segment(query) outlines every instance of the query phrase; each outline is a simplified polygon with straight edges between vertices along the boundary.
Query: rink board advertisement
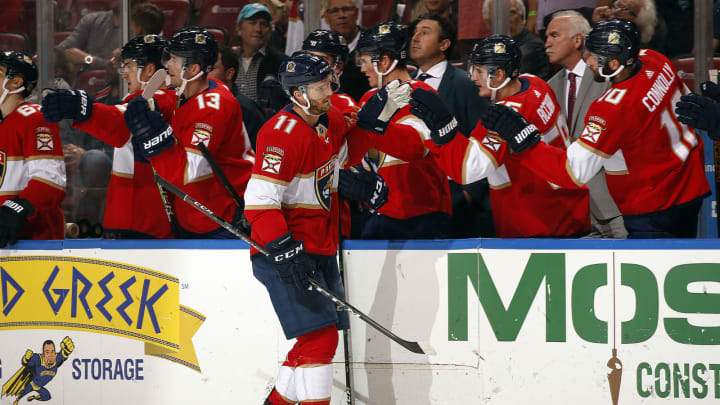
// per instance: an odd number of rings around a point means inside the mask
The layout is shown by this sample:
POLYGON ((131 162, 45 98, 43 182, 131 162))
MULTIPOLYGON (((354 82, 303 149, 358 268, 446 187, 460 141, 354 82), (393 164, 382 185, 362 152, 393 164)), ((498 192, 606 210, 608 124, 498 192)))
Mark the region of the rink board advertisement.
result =
MULTIPOLYGON (((669 242, 627 241, 506 241, 470 240, 437 242, 348 242, 344 256, 349 302, 404 339, 430 343, 438 354, 433 356, 412 354, 351 316, 351 346, 355 404, 510 404, 523 402, 609 404, 711 403, 720 399, 720 247, 718 241, 669 242)), ((0 250, 0 404, 25 403, 29 398, 55 403, 135 404, 235 403, 260 404, 273 384, 276 370, 292 343, 285 341, 265 290, 253 277, 246 245, 233 241, 158 241, 150 242, 69 241, 20 243, 17 250, 0 250)), ((345 404, 342 338, 335 360, 333 404, 345 404)))

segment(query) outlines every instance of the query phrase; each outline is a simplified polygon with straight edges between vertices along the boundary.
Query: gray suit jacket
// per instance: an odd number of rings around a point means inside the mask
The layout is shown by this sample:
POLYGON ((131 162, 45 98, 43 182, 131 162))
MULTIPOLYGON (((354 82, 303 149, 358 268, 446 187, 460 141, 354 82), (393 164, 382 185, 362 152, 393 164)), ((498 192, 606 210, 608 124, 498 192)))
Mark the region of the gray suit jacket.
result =
MULTIPOLYGON (((587 66, 581 80, 573 111, 573 117, 567 117, 567 101, 565 96, 567 83, 566 76, 566 69, 560 69, 548 82, 556 96, 564 114, 567 118, 568 125, 573 139, 577 139, 581 134, 584 128, 584 119, 591 104, 609 88, 609 84, 594 82, 592 71, 587 66)), ((627 234, 621 219, 621 215, 607 188, 604 172, 601 171, 587 183, 590 193, 590 208, 593 227, 601 232, 604 237, 624 238, 627 234), (613 217, 617 219, 613 223, 613 217)))

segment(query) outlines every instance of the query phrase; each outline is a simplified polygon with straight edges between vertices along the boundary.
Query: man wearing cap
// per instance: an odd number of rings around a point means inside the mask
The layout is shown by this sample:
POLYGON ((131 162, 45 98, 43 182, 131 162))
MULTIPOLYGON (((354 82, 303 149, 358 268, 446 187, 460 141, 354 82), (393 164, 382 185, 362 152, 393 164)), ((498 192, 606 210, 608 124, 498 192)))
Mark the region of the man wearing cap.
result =
POLYGON ((269 46, 268 43, 272 27, 271 25, 272 17, 268 8, 259 3, 252 3, 243 7, 238 16, 237 32, 239 40, 238 46, 234 48, 238 55, 239 67, 235 84, 240 92, 257 102, 263 107, 275 110, 283 107, 287 101, 277 81, 277 73, 280 63, 287 57, 283 53, 269 46))

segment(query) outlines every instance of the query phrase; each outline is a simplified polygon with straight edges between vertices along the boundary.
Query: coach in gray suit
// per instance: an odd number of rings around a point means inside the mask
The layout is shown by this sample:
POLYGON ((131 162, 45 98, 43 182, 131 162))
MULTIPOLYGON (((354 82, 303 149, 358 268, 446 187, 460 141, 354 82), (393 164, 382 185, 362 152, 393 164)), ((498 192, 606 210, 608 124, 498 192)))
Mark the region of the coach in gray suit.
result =
MULTIPOLYGON (((594 81, 593 74, 582 58, 584 47, 584 36, 591 30, 588 21, 578 12, 570 10, 555 13, 546 31, 547 39, 545 43, 546 52, 551 63, 563 66, 548 82, 555 93, 565 116, 572 140, 578 139, 583 130, 585 116, 592 102, 603 94, 608 89, 609 84, 594 81)), ((600 172, 586 184, 590 191, 590 210, 594 236, 610 238, 626 238, 627 234, 621 214, 609 193, 603 172, 600 172)))
MULTIPOLYGON (((450 112, 454 114, 458 122, 458 131, 467 136, 472 132, 489 103, 488 99, 479 96, 477 88, 469 78, 467 72, 451 65, 447 59, 456 40, 456 29, 451 21, 436 14, 425 14, 413 23, 410 56, 419 69, 411 74, 414 79, 423 81, 438 92, 450 112)), ((464 186, 450 181, 451 196, 453 201, 453 216, 450 238, 484 237, 495 236, 489 200, 489 188, 486 180, 464 186)))

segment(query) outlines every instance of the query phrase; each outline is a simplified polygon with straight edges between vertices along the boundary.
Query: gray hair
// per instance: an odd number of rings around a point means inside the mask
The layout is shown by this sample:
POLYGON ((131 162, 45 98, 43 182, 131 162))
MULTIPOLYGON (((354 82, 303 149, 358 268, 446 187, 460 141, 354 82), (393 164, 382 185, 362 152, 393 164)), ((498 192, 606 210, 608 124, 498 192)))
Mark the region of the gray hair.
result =
POLYGON ((572 30, 569 34, 570 37, 572 37, 579 33, 584 37, 590 32, 591 28, 589 23, 583 15, 577 11, 573 10, 564 10, 552 14, 552 20, 559 18, 569 18, 572 30))
MULTIPOLYGON (((512 0, 516 5, 521 16, 523 23, 525 23, 527 17, 526 13, 526 9, 523 0, 512 0)), ((490 6, 493 2, 493 0, 485 0, 482 11, 483 15, 483 19, 484 19, 486 23, 490 20, 490 6)))

